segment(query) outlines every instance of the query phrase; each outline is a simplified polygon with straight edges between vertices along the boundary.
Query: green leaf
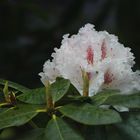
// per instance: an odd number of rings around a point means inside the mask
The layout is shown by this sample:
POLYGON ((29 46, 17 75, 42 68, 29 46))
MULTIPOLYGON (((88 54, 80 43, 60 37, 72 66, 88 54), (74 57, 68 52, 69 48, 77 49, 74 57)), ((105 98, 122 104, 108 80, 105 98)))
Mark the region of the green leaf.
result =
POLYGON ((81 136, 62 119, 55 116, 53 116, 52 120, 50 120, 46 128, 45 135, 46 139, 49 140, 84 140, 81 136))
POLYGON ((81 96, 79 92, 72 83, 71 85, 70 83, 69 91, 68 89, 67 95, 76 96, 81 96))
POLYGON ((84 127, 86 127, 86 129, 83 129, 85 130, 81 133, 85 135, 84 138, 84 140, 109 140, 107 138, 106 129, 105 131, 105 126, 100 125, 96 126, 87 125, 85 126, 84 124, 84 127))
POLYGON ((6 102, 5 101, 3 93, 0 93, 0 103, 2 102, 6 102))
POLYGON ((15 129, 11 128, 7 128, 3 130, 2 130, 0 134, 0 140, 13 140, 14 139, 14 135, 15 137, 16 135, 15 129))
POLYGON ((113 106, 115 105, 122 106, 130 108, 140 108, 140 93, 136 93, 129 95, 123 95, 118 92, 118 91, 102 91, 102 92, 95 95, 96 96, 91 97, 91 99, 94 105, 113 105, 113 106))
POLYGON ((110 96, 105 100, 103 104, 113 105, 117 105, 126 107, 131 108, 140 108, 140 93, 136 93, 138 94, 126 95, 121 95, 117 94, 117 95, 110 96))
POLYGON ((80 99, 82 97, 76 88, 71 84, 70 85, 70 86, 67 92, 61 99, 62 100, 60 100, 56 102, 56 106, 61 106, 65 104, 69 104, 70 103, 79 101, 80 102, 84 100, 84 101, 88 98, 84 98, 80 99))
POLYGON ((69 105, 61 106, 63 107, 59 108, 59 111, 66 116, 78 122, 89 125, 98 125, 109 124, 116 123, 121 121, 121 117, 120 116, 117 112, 113 111, 114 110, 100 108, 89 104, 78 105, 74 104, 70 104, 69 105))
POLYGON ((78 102, 82 102, 86 101, 87 102, 91 102, 91 98, 87 96, 80 96, 82 95, 79 96, 75 95, 77 96, 72 96, 70 95, 68 96, 69 100, 78 102))
POLYGON ((105 90, 91 97, 91 99, 94 105, 98 105, 97 106, 102 104, 111 96, 113 96, 119 93, 119 91, 113 90, 105 90))
POLYGON ((33 130, 26 132, 28 133, 23 134, 23 136, 19 139, 22 140, 45 140, 44 135, 44 130, 46 129, 42 128, 36 128, 38 129, 33 129, 33 130))
POLYGON ((123 119, 122 123, 117 124, 116 123, 115 128, 116 126, 122 136, 124 138, 122 139, 129 140, 140 140, 140 112, 131 112, 133 113, 128 113, 123 115, 123 119))
POLYGON ((41 106, 24 104, 21 104, 19 105, 13 109, 9 109, 9 110, 4 112, 0 114, 0 129, 7 128, 5 127, 17 126, 22 125, 26 123, 38 114, 38 111, 37 110, 42 108, 41 106))
MULTIPOLYGON (((125 140, 120 134, 117 128, 112 125, 109 125, 105 126, 106 128, 105 132, 107 137, 107 140, 125 140)), ((105 138, 105 140, 106 140, 106 139, 105 138)), ((127 138, 127 140, 128 140, 128 139, 127 138)))
POLYGON ((0 108, 0 113, 2 113, 6 111, 7 110, 9 109, 7 108, 0 108))
POLYGON ((7 80, 0 79, 0 85, 3 85, 4 86, 6 82, 7 81, 8 81, 8 86, 21 92, 25 92, 29 90, 29 89, 21 85, 7 80))
POLYGON ((55 83, 52 84, 51 87, 52 98, 54 103, 61 99, 68 91, 70 86, 70 81, 66 79, 61 78, 57 78, 55 83))
POLYGON ((17 95, 17 99, 23 102, 33 104, 43 104, 47 101, 46 100, 45 88, 43 87, 44 88, 40 88, 29 90, 18 96, 17 95))

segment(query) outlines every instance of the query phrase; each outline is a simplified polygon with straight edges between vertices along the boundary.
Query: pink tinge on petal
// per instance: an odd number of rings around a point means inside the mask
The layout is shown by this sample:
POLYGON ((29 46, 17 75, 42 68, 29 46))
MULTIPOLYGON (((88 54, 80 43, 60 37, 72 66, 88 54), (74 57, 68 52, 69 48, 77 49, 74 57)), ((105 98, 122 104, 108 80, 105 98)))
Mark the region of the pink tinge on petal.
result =
POLYGON ((105 40, 103 40, 101 47, 101 51, 102 55, 101 53, 101 58, 102 60, 106 58, 107 53, 107 49, 105 40))
POLYGON ((104 84, 110 84, 114 79, 114 78, 113 74, 108 71, 107 71, 104 76, 104 84))
POLYGON ((94 60, 94 54, 93 49, 89 46, 87 50, 87 58, 88 64, 93 64, 94 60))

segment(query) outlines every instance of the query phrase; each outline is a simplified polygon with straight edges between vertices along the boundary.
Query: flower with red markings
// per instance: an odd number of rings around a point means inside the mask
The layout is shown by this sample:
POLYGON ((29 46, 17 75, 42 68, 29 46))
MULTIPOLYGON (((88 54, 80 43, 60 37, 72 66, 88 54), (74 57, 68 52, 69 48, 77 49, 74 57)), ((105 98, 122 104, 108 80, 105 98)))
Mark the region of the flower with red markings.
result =
POLYGON ((134 64, 134 57, 132 52, 130 48, 124 46, 118 42, 118 38, 116 36, 112 35, 105 31, 101 31, 97 32, 94 28, 94 26, 90 24, 87 24, 79 30, 78 34, 70 36, 68 35, 64 35, 61 47, 58 49, 55 48, 55 53, 52 54, 53 59, 48 61, 44 64, 43 72, 40 73, 41 79, 44 84, 49 80, 51 84, 55 81, 56 77, 60 76, 64 78, 69 79, 73 85, 77 88, 82 96, 84 90, 86 84, 87 86, 85 90, 89 92, 85 94, 91 96, 97 93, 103 89, 109 88, 110 89, 119 89, 123 94, 127 94, 134 90, 140 90, 140 78, 139 71, 133 72, 132 68, 134 64), (84 77, 83 73, 84 71, 84 77))

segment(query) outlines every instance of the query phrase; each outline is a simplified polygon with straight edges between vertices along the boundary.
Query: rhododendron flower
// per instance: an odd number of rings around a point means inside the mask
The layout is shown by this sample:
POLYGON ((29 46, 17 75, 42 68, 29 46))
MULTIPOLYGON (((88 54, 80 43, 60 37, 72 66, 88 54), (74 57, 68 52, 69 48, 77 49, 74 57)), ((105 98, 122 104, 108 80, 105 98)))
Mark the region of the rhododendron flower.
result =
POLYGON ((130 48, 124 46, 118 42, 118 38, 116 36, 112 35, 105 31, 98 32, 94 29, 94 25, 87 24, 79 30, 78 34, 70 36, 69 38, 69 34, 64 35, 60 49, 55 48, 55 53, 52 54, 52 61, 48 60, 44 65, 43 72, 40 73, 41 79, 44 84, 48 81, 52 83, 55 81, 56 77, 62 77, 70 80, 73 85, 77 88, 82 96, 86 90, 87 91, 87 95, 91 96, 95 94, 104 89, 119 89, 122 94, 127 94, 134 90, 140 90, 140 78, 139 71, 133 72, 132 68, 134 64, 134 57, 132 52, 130 48), (85 85, 87 86, 85 89, 85 85))

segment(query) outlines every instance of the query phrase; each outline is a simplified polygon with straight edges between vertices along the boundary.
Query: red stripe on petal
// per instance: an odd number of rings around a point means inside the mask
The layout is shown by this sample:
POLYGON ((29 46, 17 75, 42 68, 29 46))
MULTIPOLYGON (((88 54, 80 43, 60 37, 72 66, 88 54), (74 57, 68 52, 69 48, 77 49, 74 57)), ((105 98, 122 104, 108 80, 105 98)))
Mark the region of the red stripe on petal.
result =
POLYGON ((101 56, 102 60, 106 58, 107 54, 107 49, 105 40, 103 40, 101 47, 101 54, 102 52, 101 56))
POLYGON ((93 64, 94 60, 94 53, 92 48, 90 47, 88 47, 87 52, 87 58, 88 64, 93 64))

